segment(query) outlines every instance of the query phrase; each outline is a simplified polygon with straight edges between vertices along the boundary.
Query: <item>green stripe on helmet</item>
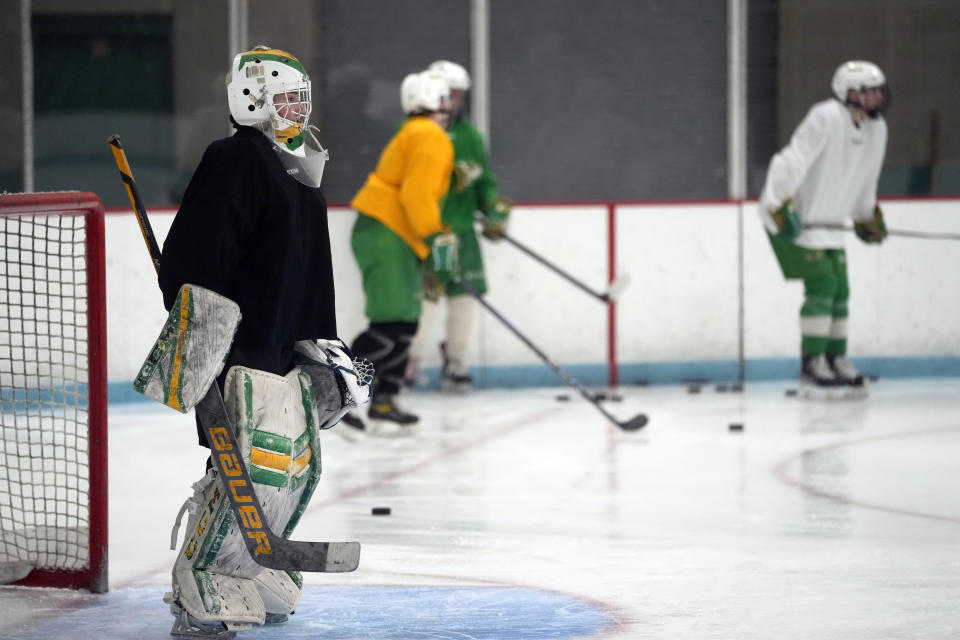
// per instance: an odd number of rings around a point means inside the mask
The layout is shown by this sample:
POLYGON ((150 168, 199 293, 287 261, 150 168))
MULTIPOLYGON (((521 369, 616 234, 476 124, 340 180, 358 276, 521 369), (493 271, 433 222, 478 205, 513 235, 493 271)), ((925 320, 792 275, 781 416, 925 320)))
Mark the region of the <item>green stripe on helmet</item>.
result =
POLYGON ((260 62, 268 60, 279 62, 288 66, 298 71, 306 77, 307 73, 301 63, 295 58, 268 53, 255 51, 241 55, 239 63, 238 70, 242 69, 245 64, 249 62, 260 62))

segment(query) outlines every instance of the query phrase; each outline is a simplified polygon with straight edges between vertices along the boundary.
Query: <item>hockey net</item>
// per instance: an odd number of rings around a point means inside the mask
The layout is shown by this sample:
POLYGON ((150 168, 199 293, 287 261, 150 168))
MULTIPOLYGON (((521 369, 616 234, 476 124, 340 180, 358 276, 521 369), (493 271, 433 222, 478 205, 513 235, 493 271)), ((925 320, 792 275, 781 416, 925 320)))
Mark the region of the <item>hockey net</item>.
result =
POLYGON ((90 192, 0 194, 0 583, 87 589, 98 593, 107 591, 107 482, 105 272, 103 207, 98 197, 90 192))

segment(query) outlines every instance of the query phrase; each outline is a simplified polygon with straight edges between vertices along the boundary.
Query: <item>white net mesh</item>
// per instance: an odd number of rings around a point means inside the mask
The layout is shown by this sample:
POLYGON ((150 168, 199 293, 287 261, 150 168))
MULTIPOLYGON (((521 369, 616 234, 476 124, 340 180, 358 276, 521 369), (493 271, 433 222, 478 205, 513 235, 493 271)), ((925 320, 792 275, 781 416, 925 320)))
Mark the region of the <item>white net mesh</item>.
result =
POLYGON ((55 214, 13 215, 1 214, 0 219, 0 563, 27 561, 39 568, 78 570, 89 565, 88 532, 90 524, 89 479, 87 294, 84 216, 55 214))

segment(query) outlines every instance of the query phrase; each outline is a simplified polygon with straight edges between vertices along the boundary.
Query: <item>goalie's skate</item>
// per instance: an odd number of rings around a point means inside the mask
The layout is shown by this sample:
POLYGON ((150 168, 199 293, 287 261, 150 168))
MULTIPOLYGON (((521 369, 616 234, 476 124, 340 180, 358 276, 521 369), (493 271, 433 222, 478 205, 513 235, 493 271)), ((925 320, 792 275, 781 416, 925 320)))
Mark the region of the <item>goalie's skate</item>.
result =
POLYGON ((197 620, 173 601, 173 594, 169 592, 164 595, 164 601, 170 603, 170 611, 176 617, 170 635, 179 638, 218 640, 232 640, 237 637, 235 632, 252 629, 252 623, 209 622, 197 620))

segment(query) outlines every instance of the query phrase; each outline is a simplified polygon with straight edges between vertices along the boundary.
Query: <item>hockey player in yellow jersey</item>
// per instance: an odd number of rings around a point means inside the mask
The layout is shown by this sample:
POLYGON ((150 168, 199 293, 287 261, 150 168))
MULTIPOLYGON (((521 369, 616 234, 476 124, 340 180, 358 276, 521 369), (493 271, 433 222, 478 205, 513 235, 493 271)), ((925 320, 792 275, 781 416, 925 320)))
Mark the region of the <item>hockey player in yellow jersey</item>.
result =
POLYGON ((417 423, 418 417, 397 407, 395 397, 402 385, 411 340, 416 331, 421 311, 423 267, 442 282, 448 282, 455 271, 457 248, 456 236, 441 222, 441 203, 446 194, 453 169, 453 146, 445 132, 449 119, 449 89, 445 82, 426 73, 408 74, 401 86, 401 105, 408 118, 382 152, 376 167, 350 204, 359 213, 351 236, 351 246, 362 275, 368 328, 355 339, 352 348, 357 355, 369 359, 375 366, 375 394, 367 416, 377 422, 367 425, 358 416, 348 415, 344 421, 358 431, 372 432, 382 430, 384 420, 402 427, 417 423))

